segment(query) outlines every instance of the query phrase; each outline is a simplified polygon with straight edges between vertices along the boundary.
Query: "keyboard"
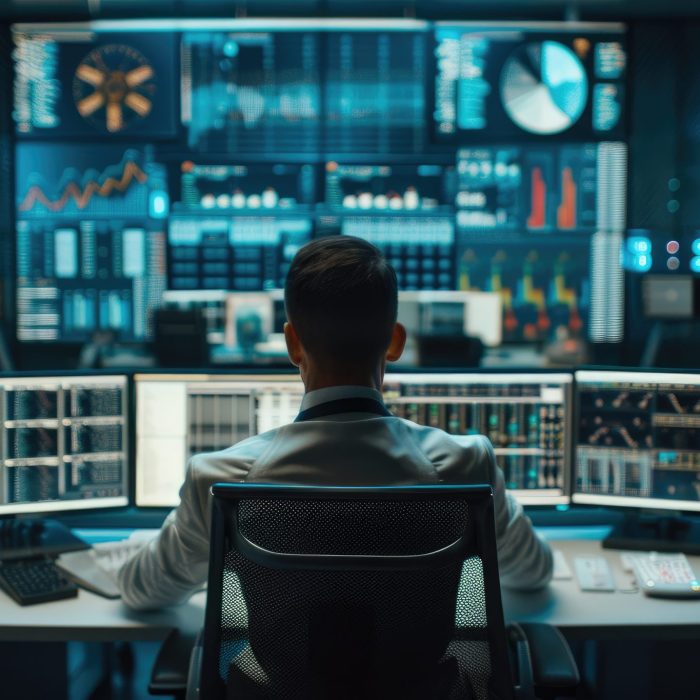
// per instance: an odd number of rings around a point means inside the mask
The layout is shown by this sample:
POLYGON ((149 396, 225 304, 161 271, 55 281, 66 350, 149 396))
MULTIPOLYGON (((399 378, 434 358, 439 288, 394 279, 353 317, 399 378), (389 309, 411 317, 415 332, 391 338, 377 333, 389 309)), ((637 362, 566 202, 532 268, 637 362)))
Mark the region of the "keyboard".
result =
POLYGON ((69 578, 88 590, 108 598, 119 598, 118 575, 119 571, 125 562, 144 546, 144 539, 127 539, 125 540, 95 544, 90 550, 66 553, 57 559, 57 565, 69 578))
POLYGON ((6 561, 0 564, 0 587, 19 604, 23 606, 75 597, 78 592, 76 585, 67 579, 51 560, 43 558, 6 561))
POLYGON ((652 553, 640 555, 626 554, 626 562, 634 572, 639 586, 646 595, 653 597, 688 598, 700 598, 700 581, 691 568, 684 554, 660 554, 652 553))

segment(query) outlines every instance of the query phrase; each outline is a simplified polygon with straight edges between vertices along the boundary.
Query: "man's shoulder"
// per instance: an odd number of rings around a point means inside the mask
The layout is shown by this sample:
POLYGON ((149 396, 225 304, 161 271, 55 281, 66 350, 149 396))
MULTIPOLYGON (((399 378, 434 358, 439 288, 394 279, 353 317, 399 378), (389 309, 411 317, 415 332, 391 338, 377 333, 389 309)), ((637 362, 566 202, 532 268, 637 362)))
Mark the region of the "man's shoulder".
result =
POLYGON ((396 419, 413 435, 415 439, 424 442, 433 442, 445 445, 453 445, 459 448, 465 449, 477 452, 483 452, 490 453, 492 446, 489 438, 481 434, 454 435, 436 427, 422 425, 403 418, 396 419))
POLYGON ((488 437, 479 434, 461 435, 451 435, 438 428, 420 425, 404 419, 399 419, 425 456, 441 472, 452 480, 457 475, 469 476, 470 481, 479 480, 493 481, 495 465, 495 459, 493 447, 488 437))
POLYGON ((244 478, 253 465, 266 451, 277 436, 279 429, 275 429, 246 438, 227 448, 217 451, 200 453, 193 456, 190 463, 191 468, 195 474, 209 479, 213 477, 240 478, 244 478))

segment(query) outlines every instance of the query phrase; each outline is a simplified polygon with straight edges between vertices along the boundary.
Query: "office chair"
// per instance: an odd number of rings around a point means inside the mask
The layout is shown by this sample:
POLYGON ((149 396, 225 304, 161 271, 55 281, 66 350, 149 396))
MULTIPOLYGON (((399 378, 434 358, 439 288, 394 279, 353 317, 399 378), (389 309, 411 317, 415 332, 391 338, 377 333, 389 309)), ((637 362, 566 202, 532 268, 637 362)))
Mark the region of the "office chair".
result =
POLYGON ((155 664, 149 688, 153 694, 175 694, 188 700, 228 698, 396 698, 422 700, 426 698, 519 698, 552 697, 574 691, 579 677, 566 643, 556 630, 544 625, 505 627, 501 604, 491 486, 436 485, 359 488, 234 483, 214 485, 208 596, 204 632, 195 645, 176 632, 166 641, 155 664), (516 673, 511 674, 511 653, 516 673))

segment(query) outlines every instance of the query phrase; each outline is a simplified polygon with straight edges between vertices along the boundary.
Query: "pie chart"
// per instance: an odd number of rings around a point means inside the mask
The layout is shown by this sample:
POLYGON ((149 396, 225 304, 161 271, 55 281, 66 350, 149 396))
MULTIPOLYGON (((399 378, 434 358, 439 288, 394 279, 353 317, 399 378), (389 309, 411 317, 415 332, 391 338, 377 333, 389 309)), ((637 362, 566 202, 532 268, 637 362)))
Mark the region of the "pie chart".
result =
POLYGON ((578 121, 586 107, 588 96, 588 81, 585 69, 578 57, 570 48, 556 41, 531 42, 518 47, 505 61, 501 75, 500 88, 501 98, 505 111, 515 124, 529 133, 544 135, 556 134, 566 130, 578 121))

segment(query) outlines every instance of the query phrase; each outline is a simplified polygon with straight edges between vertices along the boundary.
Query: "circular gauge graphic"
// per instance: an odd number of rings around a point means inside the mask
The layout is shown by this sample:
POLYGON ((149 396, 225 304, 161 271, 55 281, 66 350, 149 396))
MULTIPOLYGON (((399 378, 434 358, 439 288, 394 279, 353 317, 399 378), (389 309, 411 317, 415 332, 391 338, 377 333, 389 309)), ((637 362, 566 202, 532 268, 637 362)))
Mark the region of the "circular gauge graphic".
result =
POLYGON ((131 124, 148 116, 153 106, 153 98, 156 88, 154 80, 155 72, 141 53, 132 47, 122 44, 111 44, 94 49, 81 62, 76 70, 73 82, 73 94, 76 107, 80 115, 101 130, 105 129, 110 133, 119 133, 131 124))
POLYGON ((506 60, 501 74, 500 93, 505 111, 516 125, 529 133, 545 135, 557 134, 567 129, 577 122, 586 107, 588 96, 588 79, 582 62, 571 49, 561 43, 553 41, 531 43, 518 47, 506 60))

